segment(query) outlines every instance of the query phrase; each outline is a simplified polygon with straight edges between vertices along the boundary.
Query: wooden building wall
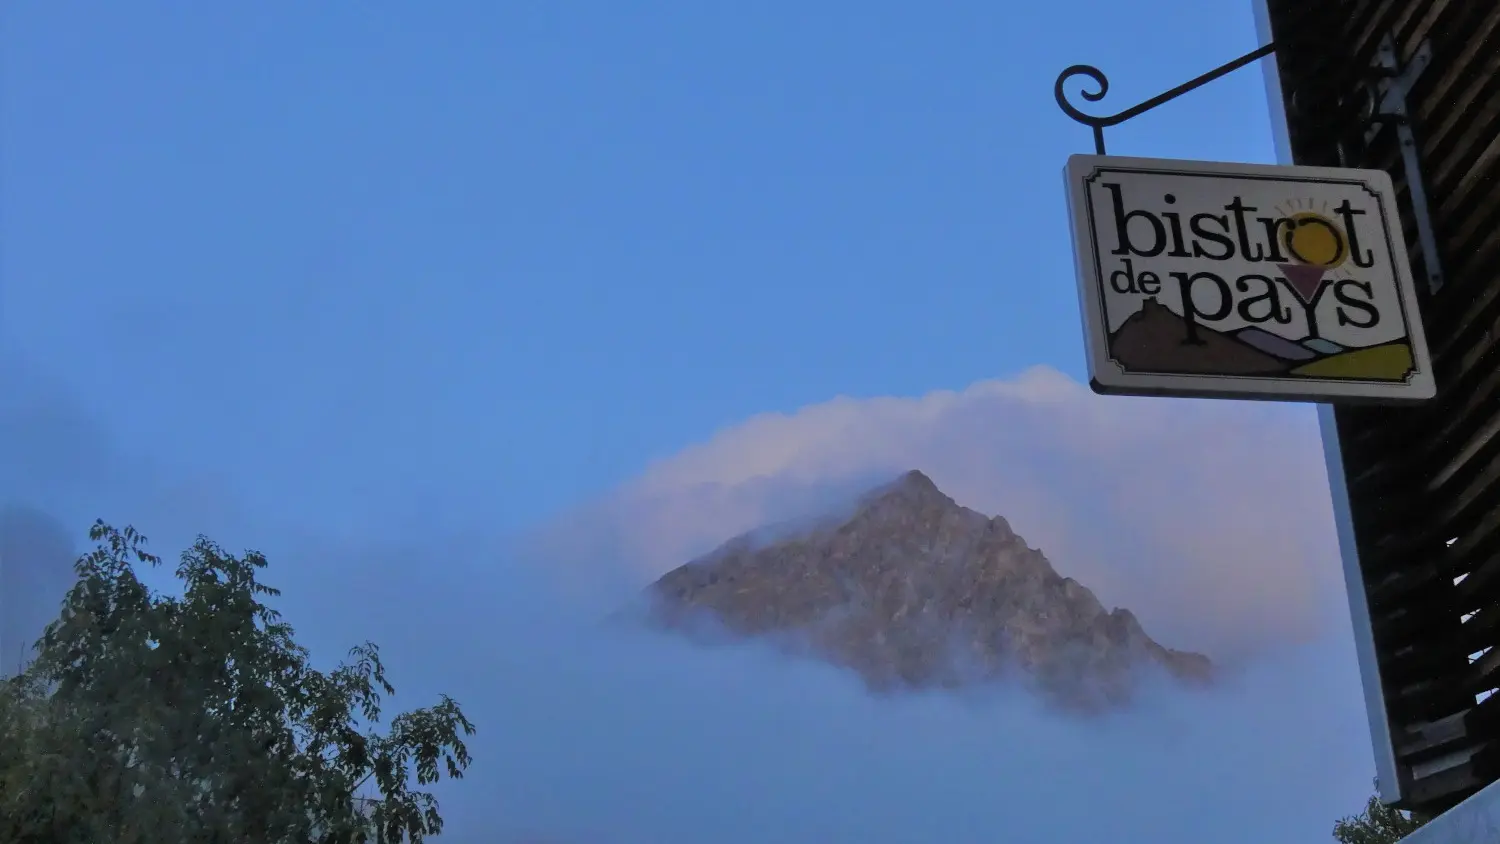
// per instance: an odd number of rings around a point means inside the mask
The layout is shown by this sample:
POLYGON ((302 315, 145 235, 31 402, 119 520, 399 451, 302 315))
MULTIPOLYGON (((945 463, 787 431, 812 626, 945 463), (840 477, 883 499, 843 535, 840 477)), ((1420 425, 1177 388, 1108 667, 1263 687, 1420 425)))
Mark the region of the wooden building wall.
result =
POLYGON ((1439 388, 1438 398, 1413 408, 1339 407, 1336 412, 1356 537, 1405 807, 1438 813, 1500 777, 1500 693, 1486 698, 1500 683, 1500 633, 1500 0, 1268 0, 1294 161, 1299 164, 1379 168, 1390 172, 1402 194, 1403 219, 1419 288, 1425 288, 1425 262, 1412 218, 1407 178, 1391 126, 1366 145, 1363 90, 1383 35, 1392 34, 1404 64, 1428 41, 1432 59, 1409 98, 1411 126, 1417 139, 1445 283, 1436 294, 1421 289, 1423 315, 1439 388))

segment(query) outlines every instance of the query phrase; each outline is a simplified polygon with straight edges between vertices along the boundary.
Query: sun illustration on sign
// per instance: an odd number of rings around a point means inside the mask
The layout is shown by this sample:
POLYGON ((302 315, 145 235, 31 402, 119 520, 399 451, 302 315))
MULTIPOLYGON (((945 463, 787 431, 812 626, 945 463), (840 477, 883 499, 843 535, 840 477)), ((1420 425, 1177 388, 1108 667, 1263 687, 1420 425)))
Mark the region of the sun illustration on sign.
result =
POLYGON ((1320 210, 1297 210, 1302 204, 1299 200, 1289 202, 1290 208, 1276 208, 1284 221, 1281 231, 1282 244, 1292 261, 1279 265, 1289 286, 1304 303, 1311 304, 1316 300, 1326 282, 1348 259, 1350 254, 1348 234, 1327 214, 1326 202, 1320 210))

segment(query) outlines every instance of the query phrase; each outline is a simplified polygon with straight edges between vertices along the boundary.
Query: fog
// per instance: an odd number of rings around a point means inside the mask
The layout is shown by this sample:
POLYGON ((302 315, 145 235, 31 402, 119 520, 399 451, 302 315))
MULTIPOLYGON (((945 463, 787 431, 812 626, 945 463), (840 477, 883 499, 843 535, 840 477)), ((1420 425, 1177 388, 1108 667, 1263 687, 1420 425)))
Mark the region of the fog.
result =
MULTIPOLYGON (((476 761, 465 780, 437 787, 448 826, 443 842, 857 842, 873 844, 943 841, 1066 844, 1070 842, 1325 842, 1334 819, 1358 809, 1369 792, 1371 761, 1345 621, 1301 640, 1268 638, 1212 692, 1152 688, 1132 711, 1092 720, 1051 714, 1025 693, 1001 688, 966 695, 914 694, 876 698, 846 672, 750 645, 705 647, 604 622, 607 614, 629 602, 650 577, 604 505, 585 505, 521 535, 495 533, 479 521, 371 523, 335 533, 314 522, 247 510, 222 488, 203 484, 109 439, 63 396, 12 379, 1 427, 7 432, 1 502, 31 508, 67 526, 81 551, 87 525, 95 517, 142 528, 169 561, 201 530, 231 548, 254 547, 269 555, 265 581, 286 591, 277 603, 321 664, 330 665, 349 647, 370 638, 382 646, 398 694, 387 714, 454 695, 479 729, 469 745, 476 761), (557 544, 559 530, 579 541, 557 544)), ((799 497, 778 496, 777 519, 818 514, 873 474, 846 474, 799 497)), ((163 571, 148 579, 167 588, 163 571)))
MULTIPOLYGON (((1001 689, 959 697, 935 693, 873 698, 852 675, 750 646, 705 647, 600 623, 599 609, 522 562, 498 562, 479 547, 428 547, 356 554, 362 574, 344 589, 282 570, 277 579, 299 581, 286 605, 294 620, 322 612, 354 617, 362 607, 411 607, 406 613, 365 614, 358 630, 385 644, 402 703, 419 704, 442 690, 463 703, 479 726, 472 776, 440 791, 455 841, 526 840, 524 836, 583 842, 873 842, 984 841, 1024 842, 1161 841, 1269 842, 1326 841, 1334 818, 1358 808, 1369 790, 1368 734, 1348 706, 1353 660, 1344 645, 1325 642, 1270 654, 1207 694, 1153 688, 1131 712, 1091 720, 1050 714, 1026 694, 1001 689), (422 578, 403 577, 408 562, 427 554, 444 562, 422 578), (445 565, 468 555, 473 561, 461 570, 445 565)), ((355 570, 326 552, 317 556, 320 571, 355 570)), ((331 653, 334 644, 319 637, 320 653, 331 653)))

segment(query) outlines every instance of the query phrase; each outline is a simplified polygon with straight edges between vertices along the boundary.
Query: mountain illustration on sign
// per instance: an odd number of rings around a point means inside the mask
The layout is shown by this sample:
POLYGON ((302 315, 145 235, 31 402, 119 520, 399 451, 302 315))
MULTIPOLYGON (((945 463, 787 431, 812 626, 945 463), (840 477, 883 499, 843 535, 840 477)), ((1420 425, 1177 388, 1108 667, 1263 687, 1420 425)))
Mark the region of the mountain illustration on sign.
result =
POLYGON ((1321 337, 1314 310, 1336 273, 1350 259, 1349 240, 1339 225, 1324 214, 1305 209, 1285 215, 1292 224, 1283 230, 1282 244, 1292 260, 1277 264, 1279 279, 1303 305, 1310 321, 1306 337, 1291 339, 1253 326, 1224 332, 1182 315, 1152 295, 1142 300, 1139 309, 1109 335, 1109 356, 1127 371, 1142 373, 1354 380, 1402 381, 1414 371, 1415 365, 1410 344, 1405 338, 1366 347, 1347 348, 1321 337))

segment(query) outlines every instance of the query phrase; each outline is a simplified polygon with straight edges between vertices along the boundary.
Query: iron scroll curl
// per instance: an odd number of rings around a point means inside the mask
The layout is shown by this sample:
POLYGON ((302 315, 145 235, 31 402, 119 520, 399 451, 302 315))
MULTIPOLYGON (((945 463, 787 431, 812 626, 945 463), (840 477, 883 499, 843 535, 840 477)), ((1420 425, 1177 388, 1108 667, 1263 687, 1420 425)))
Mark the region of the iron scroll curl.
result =
POLYGON ((1099 154, 1104 154, 1103 129, 1118 122, 1119 115, 1101 117, 1087 114, 1069 101, 1066 92, 1067 83, 1077 77, 1085 77, 1094 83, 1095 90, 1081 89, 1078 94, 1085 100, 1092 102, 1100 102, 1109 92, 1109 82, 1107 76, 1099 69, 1090 65, 1076 64, 1064 69, 1057 79, 1054 86, 1054 97, 1061 110, 1074 121, 1091 127, 1094 134, 1096 149, 1099 154))

